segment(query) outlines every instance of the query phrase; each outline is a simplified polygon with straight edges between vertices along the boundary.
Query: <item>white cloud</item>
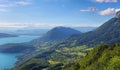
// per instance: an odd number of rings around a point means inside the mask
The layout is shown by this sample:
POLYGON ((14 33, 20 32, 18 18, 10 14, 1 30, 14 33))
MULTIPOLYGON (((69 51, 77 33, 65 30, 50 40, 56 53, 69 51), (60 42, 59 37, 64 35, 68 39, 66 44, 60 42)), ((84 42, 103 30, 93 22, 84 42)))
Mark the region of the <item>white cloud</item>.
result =
POLYGON ((0 28, 24 28, 28 26, 27 24, 23 23, 24 24, 16 23, 0 23, 0 28))
POLYGON ((118 11, 120 11, 120 8, 115 9, 117 8, 107 8, 107 9, 100 11, 99 14, 103 16, 108 15, 113 15, 118 11))
POLYGON ((18 1, 20 2, 16 2, 16 4, 21 5, 27 5, 31 4, 31 2, 23 1, 18 1))
POLYGON ((58 23, 60 24, 54 23, 0 23, 0 28, 18 28, 16 29, 21 28, 51 28, 59 26, 73 27, 97 27, 101 25, 99 25, 95 23, 96 24, 90 23, 81 23, 77 24, 69 23, 60 23, 62 24, 58 23))
POLYGON ((32 0, 0 0, 0 7, 1 11, 0 12, 4 12, 5 11, 6 12, 9 8, 22 6, 28 5, 32 4, 32 0))
POLYGON ((87 12, 96 11, 98 9, 94 7, 90 7, 87 9, 83 9, 79 11, 82 12, 87 12))
POLYGON ((104 16, 105 15, 111 15, 115 14, 115 8, 110 8, 106 9, 102 11, 99 12, 99 14, 104 16))
POLYGON ((115 3, 119 1, 117 0, 96 0, 96 2, 103 3, 115 3))

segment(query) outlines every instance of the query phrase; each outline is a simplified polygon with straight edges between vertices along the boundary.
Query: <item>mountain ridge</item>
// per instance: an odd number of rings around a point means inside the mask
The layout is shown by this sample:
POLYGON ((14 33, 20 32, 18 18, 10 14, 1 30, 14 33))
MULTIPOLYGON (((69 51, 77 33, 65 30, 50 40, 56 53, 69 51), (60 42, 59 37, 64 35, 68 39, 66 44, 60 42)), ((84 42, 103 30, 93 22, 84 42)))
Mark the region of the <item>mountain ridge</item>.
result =
POLYGON ((106 22, 102 25, 96 29, 92 31, 85 33, 84 33, 80 35, 74 35, 70 37, 65 41, 62 43, 65 44, 66 42, 66 46, 70 46, 70 44, 74 43, 76 44, 72 46, 86 45, 90 46, 94 46, 101 43, 106 43, 110 44, 119 43, 120 41, 120 19, 119 19, 115 17, 111 19, 106 22))
POLYGON ((69 37, 73 35, 80 34, 81 34, 81 32, 77 30, 67 27, 65 27, 59 26, 61 27, 56 27, 50 30, 45 34, 41 37, 37 39, 31 41, 30 43, 34 44, 38 44, 38 45, 46 43, 49 43, 47 44, 54 42, 61 42, 69 37))
POLYGON ((44 38, 48 41, 52 41, 62 39, 60 40, 65 39, 70 36, 75 34, 79 34, 81 32, 74 29, 68 27, 64 27, 60 26, 61 27, 56 27, 50 30, 44 35, 43 36, 42 38, 44 38))

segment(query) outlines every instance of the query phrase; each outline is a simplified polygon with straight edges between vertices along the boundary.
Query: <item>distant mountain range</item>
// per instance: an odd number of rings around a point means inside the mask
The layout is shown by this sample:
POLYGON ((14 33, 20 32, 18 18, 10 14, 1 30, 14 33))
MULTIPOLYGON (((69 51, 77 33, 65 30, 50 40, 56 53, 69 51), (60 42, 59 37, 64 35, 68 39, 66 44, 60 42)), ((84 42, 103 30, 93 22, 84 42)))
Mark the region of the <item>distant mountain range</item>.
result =
POLYGON ((43 35, 48 31, 50 30, 48 29, 21 29, 11 32, 18 35, 38 35, 42 36, 43 35))
MULTIPOLYGON (((25 28, 21 29, 9 28, 0 28, 0 33, 12 34, 17 35, 43 35, 50 30, 52 29, 48 29, 46 28, 47 29, 37 28, 25 28)), ((83 33, 94 30, 95 29, 97 28, 95 27, 73 27, 72 29, 78 30, 79 31, 83 33)))
POLYGON ((50 43, 52 43, 56 44, 54 43, 61 42, 66 39, 73 35, 82 34, 81 32, 71 28, 65 27, 56 27, 50 30, 45 34, 41 37, 30 42, 31 43, 34 45, 39 45, 47 43, 49 43, 51 44, 49 45, 53 45, 50 43))
POLYGON ((50 30, 40 38, 36 40, 43 41, 55 41, 64 40, 73 35, 80 34, 81 34, 81 32, 73 29, 72 28, 62 27, 56 27, 50 30))
POLYGON ((16 37, 17 35, 8 34, 4 33, 0 33, 0 38, 11 37, 16 37))
POLYGON ((0 52, 11 52, 9 53, 13 52, 17 52, 15 49, 18 47, 20 48, 16 50, 18 50, 18 52, 21 52, 25 51, 25 50, 30 48, 30 49, 32 48, 28 46, 30 45, 31 47, 31 44, 33 48, 38 47, 42 48, 46 48, 49 47, 50 49, 50 47, 55 45, 61 42, 71 36, 75 34, 81 34, 81 32, 73 29, 72 28, 64 27, 56 27, 52 29, 45 34, 41 37, 37 39, 36 39, 24 44, 22 42, 20 47, 20 44, 8 44, 2 45, 1 44, 2 48, 0 48, 0 52), (26 49, 21 49, 24 48, 26 49))
POLYGON ((9 28, 0 28, 0 33, 12 34, 17 35, 40 35, 40 36, 46 33, 49 29, 45 29, 35 28, 25 28, 21 29, 9 28))

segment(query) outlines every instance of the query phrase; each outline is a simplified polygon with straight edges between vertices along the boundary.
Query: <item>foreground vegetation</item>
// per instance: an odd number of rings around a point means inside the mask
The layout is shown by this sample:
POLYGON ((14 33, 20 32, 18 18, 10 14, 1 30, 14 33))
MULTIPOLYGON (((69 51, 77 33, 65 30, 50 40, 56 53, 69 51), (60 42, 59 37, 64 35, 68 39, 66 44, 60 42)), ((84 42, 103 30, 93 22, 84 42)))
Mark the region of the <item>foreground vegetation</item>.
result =
POLYGON ((57 50, 45 52, 36 56, 25 62, 25 63, 15 67, 14 70, 120 70, 120 44, 110 45, 102 44, 98 46, 93 49, 91 48, 89 48, 85 46, 78 46, 73 48, 69 48, 65 47, 60 49, 61 50, 57 50), (88 50, 90 51, 88 54, 88 50))
POLYGON ((22 63, 21 64, 21 60, 19 65, 19 63, 17 64, 16 65, 14 69, 15 70, 42 70, 40 69, 47 70, 58 70, 62 69, 65 65, 71 64, 79 60, 85 56, 86 56, 87 52, 91 50, 93 48, 88 48, 88 47, 84 45, 82 46, 77 46, 72 48, 64 47, 60 48, 62 49, 49 50, 42 53, 38 54, 27 60, 22 63))
POLYGON ((63 69, 66 70, 120 70, 120 44, 116 44, 111 46, 103 44, 99 46, 98 46, 92 50, 86 57, 81 60, 77 62, 72 65, 66 66, 67 67, 63 69))

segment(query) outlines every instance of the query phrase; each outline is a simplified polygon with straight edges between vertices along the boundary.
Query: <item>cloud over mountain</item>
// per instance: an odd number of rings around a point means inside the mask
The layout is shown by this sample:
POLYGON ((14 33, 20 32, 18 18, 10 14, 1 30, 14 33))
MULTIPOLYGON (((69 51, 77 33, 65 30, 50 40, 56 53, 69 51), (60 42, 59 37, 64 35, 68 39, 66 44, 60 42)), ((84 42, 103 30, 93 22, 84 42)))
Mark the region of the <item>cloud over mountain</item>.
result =
POLYGON ((107 8, 107 9, 100 11, 99 14, 103 16, 108 15, 112 15, 116 13, 116 12, 120 10, 118 7, 118 9, 114 8, 107 8))

